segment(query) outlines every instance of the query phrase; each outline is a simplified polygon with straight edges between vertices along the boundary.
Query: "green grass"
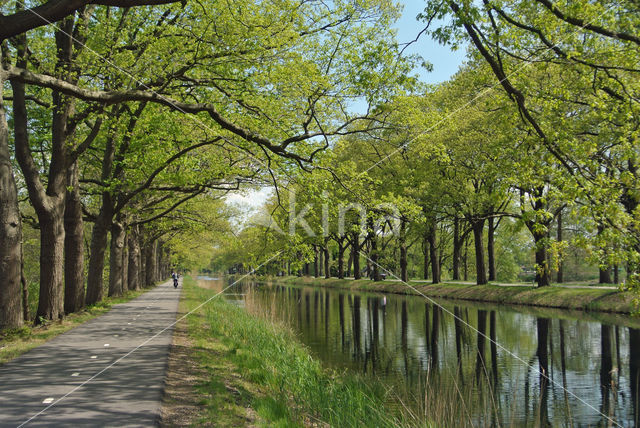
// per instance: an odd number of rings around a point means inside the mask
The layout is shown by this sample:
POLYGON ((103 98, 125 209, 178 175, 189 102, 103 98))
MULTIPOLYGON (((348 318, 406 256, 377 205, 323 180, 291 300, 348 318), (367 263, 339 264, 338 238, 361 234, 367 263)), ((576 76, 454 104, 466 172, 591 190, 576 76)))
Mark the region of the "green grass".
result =
POLYGON ((139 291, 128 291, 124 296, 115 298, 108 298, 98 304, 90 306, 77 313, 70 314, 61 320, 52 322, 47 322, 43 325, 37 326, 27 326, 17 329, 9 329, 0 331, 0 365, 1 365, 61 334, 81 324, 107 312, 115 304, 126 302, 149 290, 141 290, 139 291))
POLYGON ((555 286, 537 288, 532 286, 528 287, 507 287, 490 284, 480 286, 476 285, 453 283, 444 283, 435 285, 423 282, 409 281, 413 289, 398 281, 383 281, 375 282, 368 279, 355 280, 331 278, 330 279, 306 277, 266 277, 258 279, 263 281, 289 284, 319 286, 364 291, 380 292, 413 295, 423 295, 431 297, 514 305, 521 305, 590 311, 612 312, 626 314, 636 313, 637 309, 633 302, 637 296, 634 292, 595 288, 570 288, 555 286))
MULTIPOLYGON (((215 298, 196 313, 189 317, 189 335, 195 339, 201 364, 213 374, 210 381, 198 387, 209 416, 215 418, 219 426, 233 426, 235 421, 233 409, 229 408, 228 403, 233 401, 224 390, 235 389, 235 406, 249 406, 256 411, 260 424, 267 426, 290 427, 323 424, 342 427, 373 426, 379 427, 403 425, 426 426, 424 421, 412 423, 400 408, 390 412, 384 405, 390 393, 381 383, 365 380, 355 375, 328 370, 321 365, 297 339, 290 329, 268 317, 252 314, 239 307, 220 298, 215 298)), ((213 295, 215 291, 198 288, 193 279, 185 277, 183 295, 188 302, 187 309, 191 308, 213 295)))

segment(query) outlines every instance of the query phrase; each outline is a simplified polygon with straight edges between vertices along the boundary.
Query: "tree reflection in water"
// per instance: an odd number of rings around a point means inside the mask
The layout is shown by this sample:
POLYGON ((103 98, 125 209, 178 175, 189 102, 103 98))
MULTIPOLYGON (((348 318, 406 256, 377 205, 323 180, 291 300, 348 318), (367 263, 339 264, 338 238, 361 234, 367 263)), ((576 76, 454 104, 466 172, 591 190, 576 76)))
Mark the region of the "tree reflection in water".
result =
POLYGON ((608 426, 607 415, 623 426, 638 426, 638 388, 640 381, 640 330, 627 324, 635 322, 629 318, 608 316, 611 321, 603 324, 585 314, 523 308, 519 309, 459 302, 442 302, 444 309, 419 297, 352 293, 339 290, 302 287, 263 286, 251 289, 253 297, 244 304, 263 305, 266 310, 277 310, 276 316, 299 332, 301 340, 328 366, 351 369, 382 380, 394 389, 394 395, 415 400, 414 405, 423 408, 426 400, 430 411, 452 412, 451 421, 462 425, 525 426, 608 426))

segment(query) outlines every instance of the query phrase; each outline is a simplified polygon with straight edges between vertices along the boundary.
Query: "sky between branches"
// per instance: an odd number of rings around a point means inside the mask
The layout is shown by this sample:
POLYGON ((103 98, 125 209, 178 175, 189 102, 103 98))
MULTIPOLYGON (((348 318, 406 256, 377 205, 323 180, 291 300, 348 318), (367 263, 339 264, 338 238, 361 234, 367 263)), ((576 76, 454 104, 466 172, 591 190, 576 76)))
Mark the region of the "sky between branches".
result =
MULTIPOLYGON (((421 67, 414 69, 415 73, 419 75, 421 81, 428 83, 438 83, 448 80, 458 69, 465 57, 465 49, 451 51, 450 47, 441 45, 428 35, 422 34, 418 40, 406 48, 405 55, 415 54, 419 55, 434 66, 431 72, 421 67)), ((413 41, 425 26, 424 22, 419 21, 415 18, 423 10, 424 0, 399 0, 404 6, 402 15, 394 27, 398 30, 397 39, 401 45, 413 41)), ((272 193, 272 189, 269 187, 240 193, 236 192, 229 195, 225 200, 229 203, 238 205, 244 210, 254 210, 262 206, 267 199, 272 193)))

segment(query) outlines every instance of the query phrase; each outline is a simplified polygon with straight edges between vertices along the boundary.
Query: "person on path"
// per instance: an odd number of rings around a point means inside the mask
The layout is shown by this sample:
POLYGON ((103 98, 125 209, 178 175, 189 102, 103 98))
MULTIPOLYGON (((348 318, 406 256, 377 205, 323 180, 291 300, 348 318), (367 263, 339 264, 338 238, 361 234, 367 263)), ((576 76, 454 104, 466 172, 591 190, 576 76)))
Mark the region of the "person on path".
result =
POLYGON ((178 282, 179 274, 174 271, 173 270, 171 275, 173 279, 174 284, 174 288, 177 288, 178 284, 178 282))

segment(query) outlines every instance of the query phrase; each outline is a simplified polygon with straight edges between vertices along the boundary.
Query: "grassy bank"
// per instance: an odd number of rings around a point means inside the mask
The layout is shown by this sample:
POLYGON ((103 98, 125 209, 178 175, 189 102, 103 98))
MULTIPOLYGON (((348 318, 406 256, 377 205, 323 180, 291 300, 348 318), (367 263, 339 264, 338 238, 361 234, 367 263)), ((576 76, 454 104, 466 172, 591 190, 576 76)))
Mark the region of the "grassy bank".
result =
POLYGON ((18 329, 0 330, 0 365, 3 364, 61 334, 79 325, 105 313, 114 305, 120 303, 124 303, 137 297, 148 290, 127 291, 123 297, 107 298, 103 301, 95 305, 90 306, 76 313, 70 314, 61 320, 47 323, 37 326, 26 326, 18 329))
POLYGON ((627 314, 637 312, 632 300, 638 297, 631 292, 622 292, 617 290, 596 288, 573 288, 554 286, 540 288, 532 287, 510 287, 487 284, 482 286, 465 284, 447 283, 434 285, 422 282, 410 281, 411 288, 398 281, 383 281, 375 282, 368 279, 357 280, 332 278, 294 277, 262 277, 257 280, 285 284, 308 285, 363 291, 415 295, 424 295, 429 297, 493 303, 498 304, 521 305, 588 311, 597 311, 627 314))
MULTIPOLYGON (((215 298, 189 317, 188 332, 193 341, 199 363, 209 374, 208 381, 197 387, 206 408, 205 414, 199 424, 205 425, 215 419, 217 426, 247 425, 247 407, 251 408, 258 425, 277 426, 362 426, 364 420, 368 426, 385 426, 410 425, 399 412, 395 415, 388 414, 383 405, 387 391, 379 384, 364 381, 355 375, 334 372, 323 368, 298 341, 292 331, 265 314, 251 314, 239 307, 220 298, 215 298)), ((185 277, 183 295, 187 304, 185 309, 190 310, 213 295, 215 291, 198 288, 194 280, 185 277)))

